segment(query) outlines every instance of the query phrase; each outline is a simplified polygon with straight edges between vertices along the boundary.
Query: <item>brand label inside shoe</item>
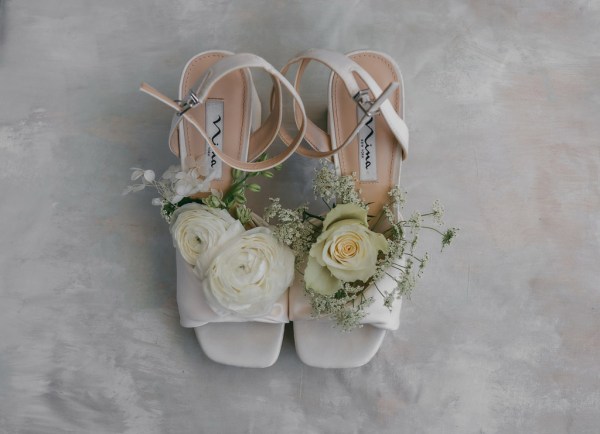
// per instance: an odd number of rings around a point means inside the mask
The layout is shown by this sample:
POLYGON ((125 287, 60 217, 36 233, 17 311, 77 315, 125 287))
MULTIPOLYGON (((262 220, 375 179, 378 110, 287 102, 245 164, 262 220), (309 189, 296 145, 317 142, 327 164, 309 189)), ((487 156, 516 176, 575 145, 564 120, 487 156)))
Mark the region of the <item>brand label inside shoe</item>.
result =
MULTIPOLYGON (((358 135, 359 143, 359 163, 360 167, 359 174, 359 179, 362 181, 377 181, 376 147, 375 119, 371 117, 364 127, 360 130, 358 135)), ((359 108, 358 111, 358 119, 361 119, 364 114, 359 108)))
MULTIPOLYGON (((214 99, 210 99, 206 101, 205 110, 205 126, 208 137, 217 148, 222 149, 224 125, 224 105, 223 100, 214 99)), ((206 147, 207 164, 210 172, 216 172, 213 179, 222 179, 222 162, 208 145, 206 147)))

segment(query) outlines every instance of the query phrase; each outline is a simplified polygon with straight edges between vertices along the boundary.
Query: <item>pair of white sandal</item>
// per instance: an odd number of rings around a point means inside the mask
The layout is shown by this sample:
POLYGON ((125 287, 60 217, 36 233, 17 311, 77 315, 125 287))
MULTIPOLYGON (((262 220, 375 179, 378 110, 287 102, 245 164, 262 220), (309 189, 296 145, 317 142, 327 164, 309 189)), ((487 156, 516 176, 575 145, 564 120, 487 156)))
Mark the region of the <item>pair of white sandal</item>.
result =
MULTIPOLYGON (((261 57, 251 54, 235 54, 224 51, 209 51, 194 56, 183 69, 177 100, 171 99, 144 83, 140 89, 175 109, 169 140, 170 149, 183 161, 188 157, 208 156, 214 176, 210 186, 223 192, 233 182, 230 167, 244 171, 264 171, 281 164, 295 152, 308 157, 332 159, 339 174, 356 174, 357 185, 372 214, 379 212, 388 199, 388 190, 399 183, 401 163, 408 151, 408 130, 404 121, 404 97, 401 73, 395 62, 387 55, 372 51, 356 51, 346 55, 316 48, 295 56, 280 72, 261 57), (331 68, 328 97, 328 132, 323 131, 308 119, 298 91, 303 72, 312 60, 331 68), (261 106, 249 71, 254 68, 263 69, 273 78, 269 116, 261 123, 261 106), (293 136, 282 125, 283 89, 293 97, 297 133, 293 136), (280 154, 256 161, 279 136, 287 146, 280 154), (296 68, 293 85, 284 76, 295 64, 296 68), (309 147, 300 146, 305 140, 309 147)), ((199 342, 207 356, 218 363, 244 367, 268 367, 275 363, 279 355, 284 332, 284 324, 293 320, 296 351, 306 365, 325 368, 347 368, 361 366, 370 361, 380 347, 386 331, 398 329, 401 303, 396 303, 391 311, 381 303, 374 303, 363 320, 361 328, 346 333, 333 327, 329 319, 314 319, 299 275, 292 285, 278 300, 269 314, 250 320, 216 313, 209 306, 191 266, 177 252, 177 298, 182 326, 194 329, 199 342)), ((378 282, 379 289, 394 285, 393 279, 387 276, 378 282)))

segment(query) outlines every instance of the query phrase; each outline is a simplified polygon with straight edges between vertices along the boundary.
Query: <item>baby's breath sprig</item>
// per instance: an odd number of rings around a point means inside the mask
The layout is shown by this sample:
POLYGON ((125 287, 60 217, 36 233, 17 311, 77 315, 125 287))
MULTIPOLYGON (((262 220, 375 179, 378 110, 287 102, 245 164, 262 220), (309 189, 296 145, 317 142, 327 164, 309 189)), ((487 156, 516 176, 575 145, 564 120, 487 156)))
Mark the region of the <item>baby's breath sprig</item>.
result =
POLYGON ((359 292, 350 290, 346 291, 342 290, 338 291, 334 296, 326 296, 307 289, 306 292, 309 298, 312 309, 312 314, 313 318, 320 318, 327 317, 332 319, 337 327, 344 331, 350 331, 356 328, 362 327, 361 321, 367 314, 366 309, 375 301, 373 297, 365 297, 362 290, 359 292))
POLYGON ((338 175, 327 163, 323 163, 319 169, 317 169, 313 186, 313 190, 316 197, 320 198, 327 204, 343 204, 352 203, 360 206, 366 209, 367 205, 360 197, 360 192, 356 190, 356 174, 348 175, 338 175))
POLYGON ((316 238, 318 225, 307 219, 307 205, 301 206, 295 209, 289 209, 282 207, 280 200, 271 198, 271 204, 265 209, 264 218, 267 223, 276 223, 273 229, 274 236, 281 242, 291 248, 296 257, 297 264, 303 262, 316 238))
POLYGON ((449 246, 454 238, 455 238, 459 230, 459 228, 449 228, 443 233, 442 242, 442 249, 443 251, 444 247, 449 246))
MULTIPOLYGON (((381 226, 387 228, 384 233, 387 239, 387 253, 380 252, 373 275, 367 281, 343 282, 341 288, 333 295, 324 295, 306 287, 306 293, 312 308, 312 315, 317 318, 328 317, 332 319, 335 325, 346 331, 362 326, 361 322, 366 315, 366 309, 375 301, 375 297, 368 295, 367 288, 374 288, 373 294, 380 295, 384 306, 391 310, 395 302, 403 297, 410 297, 429 260, 429 253, 417 253, 421 230, 429 230, 442 236, 442 248, 450 244, 455 237, 458 228, 440 229, 433 226, 443 226, 444 209, 438 200, 434 202, 430 211, 422 213, 415 210, 407 220, 398 217, 398 211, 405 206, 407 195, 399 186, 394 186, 388 193, 388 202, 384 205, 380 214, 370 217, 369 225, 372 231, 381 226), (391 278, 396 287, 382 291, 378 285, 383 277, 391 278)), ((323 217, 310 213, 306 206, 295 209, 285 209, 278 199, 271 199, 271 204, 265 212, 265 218, 276 222, 275 235, 284 243, 291 247, 297 256, 297 264, 306 258, 312 246, 321 232, 323 217)), ((356 175, 343 176, 338 174, 329 165, 325 164, 316 171, 314 183, 314 192, 317 199, 321 199, 332 209, 337 205, 351 203, 368 210, 368 205, 360 197, 360 192, 356 188, 356 175)))
POLYGON ((431 215, 432 215, 435 222, 440 226, 444 224, 443 220, 444 210, 445 212, 443 205, 437 200, 433 202, 432 210, 431 215))
POLYGON ((391 204, 397 206, 401 208, 403 207, 406 201, 406 192, 402 191, 401 187, 399 185, 395 185, 397 186, 392 187, 388 193, 388 195, 390 199, 391 204))

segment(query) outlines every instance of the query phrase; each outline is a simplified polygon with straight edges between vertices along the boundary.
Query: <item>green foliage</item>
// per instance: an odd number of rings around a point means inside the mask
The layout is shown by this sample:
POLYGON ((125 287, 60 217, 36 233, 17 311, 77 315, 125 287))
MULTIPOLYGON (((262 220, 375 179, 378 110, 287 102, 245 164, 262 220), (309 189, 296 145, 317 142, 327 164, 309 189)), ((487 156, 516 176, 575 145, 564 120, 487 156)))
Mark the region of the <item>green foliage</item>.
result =
MULTIPOLYGON (((172 203, 167 200, 162 200, 161 213, 166 221, 170 223, 171 216, 176 209, 188 203, 200 203, 215 208, 227 209, 231 214, 240 220, 242 224, 248 224, 251 220, 251 211, 246 205, 247 201, 246 192, 260 192, 262 187, 258 184, 248 182, 253 178, 262 176, 268 179, 272 179, 274 175, 273 171, 246 172, 236 169, 231 169, 232 179, 232 184, 225 194, 221 192, 213 190, 210 195, 204 198, 199 198, 185 197, 175 204, 172 203)), ((268 154, 264 154, 256 160, 263 161, 268 158, 268 154)), ((282 167, 279 165, 273 169, 279 171, 282 167)))

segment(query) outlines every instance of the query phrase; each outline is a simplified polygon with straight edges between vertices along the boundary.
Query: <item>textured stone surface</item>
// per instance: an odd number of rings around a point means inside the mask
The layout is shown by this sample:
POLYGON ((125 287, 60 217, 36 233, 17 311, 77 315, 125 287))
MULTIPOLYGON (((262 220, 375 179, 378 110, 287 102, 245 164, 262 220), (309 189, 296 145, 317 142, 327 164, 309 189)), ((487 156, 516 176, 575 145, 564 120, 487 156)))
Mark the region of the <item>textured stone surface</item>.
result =
MULTIPOLYGON (((386 1, 156 1, 0 0, 0 176, 2 225, 0 229, 0 431, 8 433, 110 432, 123 433, 367 433, 597 433, 600 425, 600 263, 600 55, 600 7, 597 1, 486 2, 386 1), (311 369, 302 365, 295 354, 290 326, 277 365, 265 370, 236 369, 214 364, 203 355, 191 330, 179 328, 174 292, 174 256, 168 232, 146 194, 121 198, 131 165, 162 169, 175 161, 164 145, 171 112, 135 89, 142 79, 173 95, 185 60, 210 47, 255 52, 280 67, 295 53, 310 46, 346 50, 369 47, 390 53, 402 66, 407 94, 407 119, 412 131, 411 153, 402 178, 413 208, 422 208, 438 197, 447 205, 447 221, 463 228, 454 248, 436 255, 413 300, 404 304, 400 331, 388 335, 378 356, 364 368, 344 371, 311 369)), ((306 161, 295 157, 273 189, 300 203, 309 190, 301 177, 312 170, 306 161)), ((322 117, 325 101, 322 84, 302 90, 315 116, 322 117)))

